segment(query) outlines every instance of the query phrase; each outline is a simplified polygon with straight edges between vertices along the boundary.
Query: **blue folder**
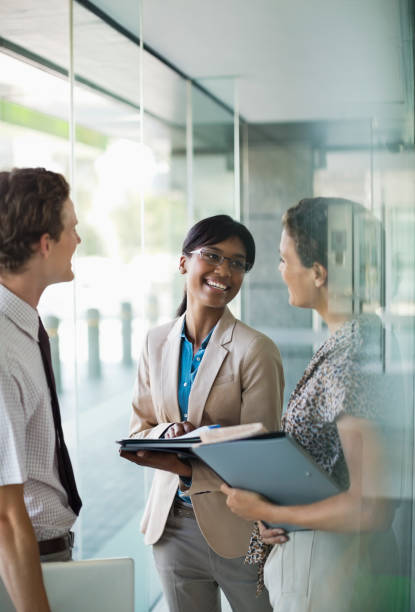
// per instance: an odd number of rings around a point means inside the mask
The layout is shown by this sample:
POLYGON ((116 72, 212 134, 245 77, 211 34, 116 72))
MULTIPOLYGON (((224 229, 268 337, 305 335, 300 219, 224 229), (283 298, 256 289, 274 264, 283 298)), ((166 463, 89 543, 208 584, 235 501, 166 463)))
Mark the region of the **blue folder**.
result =
MULTIPOLYGON (((140 450, 171 452, 184 459, 199 458, 206 464, 223 480, 232 487, 256 491, 271 501, 281 505, 300 505, 319 501, 339 493, 341 489, 334 479, 317 464, 314 460, 290 435, 283 432, 274 432, 236 440, 202 444, 199 437, 183 439, 129 439, 118 441, 122 450, 133 452, 140 450)), ((268 526, 282 527, 288 531, 305 530, 301 526, 272 524, 268 526)))
MULTIPOLYGON (((317 465, 311 456, 288 434, 278 433, 263 434, 250 438, 200 445, 192 448, 192 452, 201 459, 221 478, 232 487, 255 491, 279 505, 300 505, 319 501, 339 493, 341 489, 332 477, 317 465)), ((288 531, 303 530, 300 526, 270 524, 269 526, 282 527, 288 531)))

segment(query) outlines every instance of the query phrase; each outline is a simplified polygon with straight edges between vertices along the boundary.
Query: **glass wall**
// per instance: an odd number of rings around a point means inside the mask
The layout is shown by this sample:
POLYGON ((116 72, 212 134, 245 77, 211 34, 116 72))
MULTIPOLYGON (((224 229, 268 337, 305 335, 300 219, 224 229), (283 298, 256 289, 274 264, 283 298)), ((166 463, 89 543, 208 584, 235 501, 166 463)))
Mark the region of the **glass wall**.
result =
MULTIPOLYGON (((237 205, 240 187, 235 180, 234 121, 234 115, 222 104, 207 95, 200 89, 199 85, 209 87, 212 79, 206 79, 192 85, 191 92, 192 124, 192 215, 195 220, 217 214, 227 214, 238 219, 240 215, 237 205)), ((221 80, 222 89, 226 92, 231 105, 234 88, 233 78, 221 80)), ((240 294, 230 303, 230 308, 235 316, 240 317, 240 294)))
POLYGON ((74 260, 76 282, 49 287, 38 306, 50 334, 66 439, 76 470, 84 505, 76 526, 75 559, 132 556, 135 561, 136 612, 152 609, 162 595, 149 548, 144 545, 139 526, 153 471, 138 468, 119 458, 115 441, 127 436, 136 366, 146 330, 173 318, 183 295, 183 278, 177 270, 181 244, 189 226, 201 217, 219 213, 234 214, 233 113, 140 47, 135 37, 128 37, 77 2, 55 2, 26 20, 20 18, 31 6, 22 0, 2 8, 0 32, 0 146, 3 168, 40 165, 62 173, 70 180, 82 241, 74 260))
MULTIPOLYGON (((126 436, 137 360, 146 330, 172 318, 183 294, 183 279, 177 272, 182 239, 191 223, 203 217, 221 212, 238 217, 240 200, 242 217, 255 236, 258 252, 255 266, 246 279, 241 301, 233 304, 234 313, 275 340, 282 354, 286 379, 285 404, 316 348, 329 335, 326 326, 311 310, 291 308, 277 267, 282 212, 302 198, 314 195, 346 197, 361 203, 383 226, 379 244, 381 274, 377 282, 378 302, 374 310, 383 323, 382 368, 391 387, 404 389, 399 406, 389 407, 389 425, 399 451, 399 502, 393 526, 401 545, 399 566, 384 572, 378 584, 401 584, 400 601, 408 602, 415 543, 412 527, 415 340, 415 229, 413 67, 413 31, 406 30, 402 37, 407 77, 402 103, 383 107, 373 114, 347 106, 325 118, 323 96, 315 111, 318 121, 240 122, 241 153, 235 146, 234 79, 221 79, 222 103, 206 93, 211 80, 191 82, 139 46, 138 41, 78 3, 54 1, 34 12, 32 0, 16 0, 0 7, 0 147, 2 168, 38 165, 61 172, 70 180, 82 239, 75 261, 76 283, 48 288, 39 306, 51 336, 66 438, 74 461, 85 506, 77 523, 76 558, 133 556, 136 566, 136 612, 153 609, 161 594, 149 549, 144 546, 139 525, 152 474, 119 459, 115 440, 126 436)), ((322 55, 332 51, 321 38, 322 55)), ((140 23, 139 8, 131 18, 140 23)))
MULTIPOLYGON (((379 337, 376 385, 386 390, 377 407, 381 430, 385 438, 384 448, 394 485, 387 492, 394 508, 392 528, 398 551, 384 545, 385 533, 376 534, 379 541, 376 567, 361 573, 359 588, 366 602, 361 609, 400 611, 414 609, 414 556, 413 505, 414 467, 415 297, 415 224, 415 180, 413 81, 413 34, 407 33, 399 50, 407 79, 399 113, 395 103, 386 104, 365 118, 358 117, 353 101, 338 108, 338 119, 266 124, 249 123, 241 127, 243 184, 242 205, 243 219, 253 231, 258 247, 258 262, 250 275, 243 302, 242 316, 249 324, 262 330, 274 340, 281 350, 286 378, 285 406, 315 351, 330 334, 321 318, 308 308, 296 308, 289 305, 287 288, 278 271, 278 252, 284 212, 303 198, 315 196, 346 198, 360 203, 367 210, 378 230, 364 232, 338 215, 329 227, 329 261, 337 262, 335 242, 330 253, 330 236, 344 237, 344 245, 350 244, 350 269, 343 263, 329 276, 328 289, 350 302, 350 311, 357 316, 370 313, 381 322, 383 336, 379 337), (372 261, 365 267, 362 260, 372 261)), ((401 4, 405 27, 410 28, 411 20, 401 4)), ((362 533, 360 558, 354 561, 361 564, 365 539, 362 533)), ((320 38, 321 52, 329 54, 330 50, 320 38)), ((356 7, 356 25, 362 17, 356 7)), ((346 560, 338 557, 338 568, 346 560)), ((322 117, 325 103, 321 99, 322 117)), ((362 117, 367 113, 362 104, 362 117)))

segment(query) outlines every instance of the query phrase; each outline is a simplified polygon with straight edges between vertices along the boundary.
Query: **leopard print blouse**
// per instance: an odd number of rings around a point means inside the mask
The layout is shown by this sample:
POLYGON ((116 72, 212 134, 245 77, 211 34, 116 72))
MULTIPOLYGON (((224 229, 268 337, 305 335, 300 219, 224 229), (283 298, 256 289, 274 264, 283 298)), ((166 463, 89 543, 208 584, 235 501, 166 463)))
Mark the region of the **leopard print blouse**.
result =
POLYGON ((314 355, 304 373, 290 397, 286 411, 282 418, 282 429, 293 436, 296 440, 314 459, 327 472, 343 487, 348 487, 348 474, 336 422, 343 414, 370 419, 375 416, 377 394, 371 373, 380 367, 380 333, 373 324, 375 319, 361 317, 347 322, 324 342, 314 355))
MULTIPOLYGON (((378 318, 363 316, 346 322, 326 340, 313 356, 302 377, 290 397, 287 408, 282 418, 282 429, 294 437, 299 444, 313 457, 315 461, 335 479, 341 487, 347 488, 349 482, 347 468, 336 423, 337 419, 344 414, 371 419, 375 414, 377 393, 373 383, 372 373, 378 371, 381 366, 380 353, 381 331, 378 318)), ((246 559, 246 563, 260 563, 259 571, 261 587, 264 561, 271 548, 263 543, 260 538, 258 528, 254 529, 246 559)))

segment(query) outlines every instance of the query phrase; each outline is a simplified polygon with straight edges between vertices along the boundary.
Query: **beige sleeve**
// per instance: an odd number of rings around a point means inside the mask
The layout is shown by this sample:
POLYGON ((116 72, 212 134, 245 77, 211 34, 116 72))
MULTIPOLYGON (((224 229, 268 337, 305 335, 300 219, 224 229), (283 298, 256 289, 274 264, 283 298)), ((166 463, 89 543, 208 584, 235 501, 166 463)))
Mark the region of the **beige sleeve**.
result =
MULTIPOLYGON (((268 431, 274 431, 280 428, 283 403, 284 379, 281 357, 276 345, 266 336, 259 335, 253 339, 246 352, 241 365, 241 424, 261 421, 268 431)), ((185 485, 180 480, 180 488, 190 495, 218 490, 223 481, 207 466, 199 460, 192 460, 192 483, 190 488, 186 489, 185 485)))
POLYGON ((149 370, 149 353, 148 348, 149 336, 147 334, 142 352, 139 360, 138 371, 133 394, 132 407, 132 413, 130 421, 129 434, 129 438, 148 438, 155 439, 160 438, 170 425, 170 423, 158 423, 152 397, 149 370))

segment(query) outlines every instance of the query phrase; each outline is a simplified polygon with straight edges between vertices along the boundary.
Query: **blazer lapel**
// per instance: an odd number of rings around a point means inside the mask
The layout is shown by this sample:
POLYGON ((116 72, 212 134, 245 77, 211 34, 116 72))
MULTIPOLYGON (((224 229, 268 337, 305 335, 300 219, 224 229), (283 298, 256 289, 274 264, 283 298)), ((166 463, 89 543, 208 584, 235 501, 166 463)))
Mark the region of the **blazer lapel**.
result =
POLYGON ((232 335, 236 320, 227 307, 224 313, 218 322, 209 342, 200 365, 189 396, 188 419, 196 427, 200 426, 204 409, 209 393, 224 359, 228 353, 228 349, 224 346, 231 341, 232 335))
POLYGON ((162 409, 165 414, 161 417, 167 421, 176 422, 181 422, 180 411, 178 401, 178 379, 180 352, 181 342, 180 340, 184 317, 183 314, 175 323, 169 333, 162 350, 161 368, 162 404, 162 409))

